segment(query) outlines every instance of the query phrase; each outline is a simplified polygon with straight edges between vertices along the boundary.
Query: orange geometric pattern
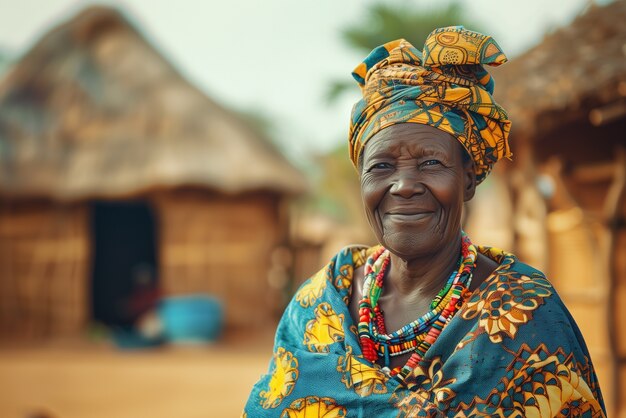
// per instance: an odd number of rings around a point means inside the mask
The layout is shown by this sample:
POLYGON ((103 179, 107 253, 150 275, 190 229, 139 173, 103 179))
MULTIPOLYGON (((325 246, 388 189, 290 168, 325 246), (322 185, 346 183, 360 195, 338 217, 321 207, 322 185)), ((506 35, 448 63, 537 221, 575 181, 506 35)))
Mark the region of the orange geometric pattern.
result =
MULTIPOLYGON (((543 303, 544 299, 552 295, 552 286, 544 277, 536 273, 529 276, 510 270, 510 264, 498 270, 497 275, 484 290, 473 294, 466 304, 461 314, 464 319, 471 320, 478 317, 478 326, 472 337, 485 332, 493 343, 502 343, 503 337, 514 338, 520 326, 527 323, 533 319, 533 312, 543 303)), ((459 345, 460 348, 469 341, 464 339, 459 345)))
POLYGON ((484 180, 495 162, 504 157, 509 158, 511 154, 508 143, 510 124, 506 111, 495 102, 492 96, 494 81, 482 65, 496 66, 506 62, 506 57, 498 45, 491 37, 456 26, 437 29, 431 33, 427 39, 422 53, 404 39, 392 41, 377 48, 354 70, 353 75, 361 87, 363 98, 353 108, 349 135, 350 157, 356 167, 365 144, 376 134, 387 127, 400 123, 412 123, 427 124, 450 134, 459 140, 473 160, 477 182, 484 180))
POLYGON ((461 402, 459 417, 490 416, 497 414, 503 416, 512 416, 524 410, 524 416, 535 417, 555 417, 574 416, 603 417, 604 413, 591 388, 580 376, 580 371, 571 354, 567 355, 560 348, 551 353, 544 344, 540 344, 536 349, 532 349, 525 343, 516 354, 517 361, 510 365, 501 381, 486 399, 476 396, 469 405, 461 402))

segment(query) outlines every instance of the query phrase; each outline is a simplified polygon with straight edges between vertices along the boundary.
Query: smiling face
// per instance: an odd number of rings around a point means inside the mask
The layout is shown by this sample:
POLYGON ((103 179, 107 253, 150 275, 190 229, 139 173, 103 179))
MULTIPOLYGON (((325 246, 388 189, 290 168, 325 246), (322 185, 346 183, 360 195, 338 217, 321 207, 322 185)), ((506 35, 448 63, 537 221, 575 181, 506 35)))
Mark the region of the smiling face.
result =
POLYGON ((413 123, 402 123, 385 128, 368 141, 363 151, 363 159, 360 169, 361 193, 368 220, 379 242, 393 253, 406 260, 433 255, 453 240, 457 240, 460 233, 463 202, 472 198, 475 190, 475 176, 471 161, 463 157, 465 152, 460 144, 452 135, 430 126, 413 123))

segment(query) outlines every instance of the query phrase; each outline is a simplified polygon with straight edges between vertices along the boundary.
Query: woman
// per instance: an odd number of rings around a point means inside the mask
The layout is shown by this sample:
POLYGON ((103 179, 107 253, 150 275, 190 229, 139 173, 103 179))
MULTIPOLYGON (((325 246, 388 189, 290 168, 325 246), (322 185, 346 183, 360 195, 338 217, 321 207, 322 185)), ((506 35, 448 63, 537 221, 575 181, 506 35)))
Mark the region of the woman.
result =
POLYGON ((423 54, 403 39, 377 47, 353 73, 362 88, 363 99, 354 106, 350 134, 350 156, 360 176, 363 203, 370 224, 381 245, 372 248, 350 247, 340 251, 326 267, 306 282, 291 301, 278 327, 270 370, 253 388, 243 416, 256 417, 537 416, 605 416, 602 397, 586 346, 571 316, 543 274, 499 249, 474 246, 461 229, 462 207, 499 159, 510 156, 507 140, 510 126, 506 112, 492 100, 493 81, 481 65, 499 65, 507 59, 492 38, 458 27, 436 29, 427 39, 423 54))

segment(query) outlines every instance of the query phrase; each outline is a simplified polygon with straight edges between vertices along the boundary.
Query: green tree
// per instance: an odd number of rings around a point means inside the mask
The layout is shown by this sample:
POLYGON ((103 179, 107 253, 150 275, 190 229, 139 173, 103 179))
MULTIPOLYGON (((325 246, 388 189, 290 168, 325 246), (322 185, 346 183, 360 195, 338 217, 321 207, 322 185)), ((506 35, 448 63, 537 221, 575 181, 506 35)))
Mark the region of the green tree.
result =
POLYGON ((4 49, 0 48, 0 77, 3 75, 8 68, 10 66, 11 62, 10 54, 6 51, 4 49))
MULTIPOLYGON (((378 46, 395 39, 404 38, 420 50, 429 34, 434 28, 457 25, 462 25, 470 29, 480 31, 479 24, 467 18, 462 4, 456 1, 435 7, 425 7, 414 0, 394 3, 374 3, 367 10, 365 19, 346 28, 342 32, 342 37, 349 47, 363 52, 364 56, 378 46)), ((352 80, 333 81, 327 93, 328 102, 333 102, 342 94, 350 88, 356 88, 356 83, 352 80)))

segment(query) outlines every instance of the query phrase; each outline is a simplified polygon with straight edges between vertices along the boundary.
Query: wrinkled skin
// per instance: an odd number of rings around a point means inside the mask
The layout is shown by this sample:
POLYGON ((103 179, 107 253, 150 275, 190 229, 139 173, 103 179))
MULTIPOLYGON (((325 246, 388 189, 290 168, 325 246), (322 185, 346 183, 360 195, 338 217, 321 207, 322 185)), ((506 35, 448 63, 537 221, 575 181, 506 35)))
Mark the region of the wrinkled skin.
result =
MULTIPOLYGON (((385 323, 389 331, 398 329, 426 313, 433 298, 443 286, 458 260, 461 238, 461 219, 463 204, 474 196, 476 184, 472 162, 458 141, 449 134, 427 125, 404 123, 383 129, 366 144, 359 169, 363 204, 369 222, 379 242, 391 251, 391 265, 385 279, 385 288, 378 302, 385 314, 385 323)), ((475 289, 497 267, 494 262, 479 254, 471 289, 475 289)), ((363 268, 355 271, 350 307, 353 322, 358 323, 358 304, 362 294, 363 268)), ((391 367, 402 366, 411 354, 391 358, 391 367)))
POLYGON ((437 254, 453 242, 454 252, 458 253, 463 203, 473 197, 475 188, 474 172, 471 163, 464 162, 462 146, 455 138, 445 132, 427 125, 405 123, 392 126, 381 131, 367 143, 364 150, 361 171, 361 192, 367 218, 379 242, 396 255, 407 261, 437 254))

